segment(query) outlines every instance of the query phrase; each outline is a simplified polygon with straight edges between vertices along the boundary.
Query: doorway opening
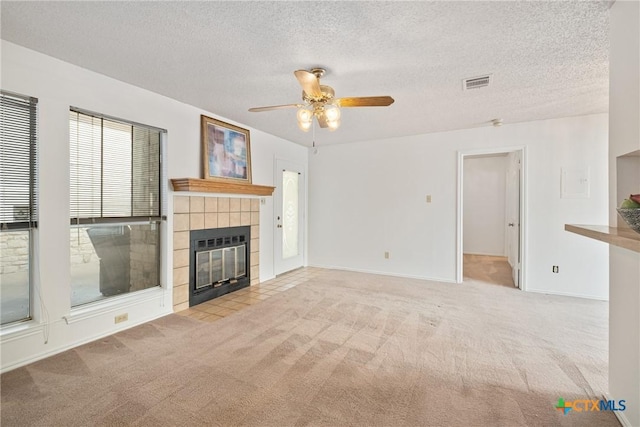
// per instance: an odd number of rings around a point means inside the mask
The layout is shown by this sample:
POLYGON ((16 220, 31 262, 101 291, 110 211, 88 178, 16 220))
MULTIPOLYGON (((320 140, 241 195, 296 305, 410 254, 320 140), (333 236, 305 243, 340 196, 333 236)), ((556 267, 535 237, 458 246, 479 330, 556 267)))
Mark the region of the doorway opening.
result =
POLYGON ((516 287, 525 291, 526 285, 525 238, 526 224, 525 193, 526 189, 525 174, 525 147, 508 147, 493 149, 458 152, 458 185, 456 283, 462 283, 465 276, 490 283, 516 287))

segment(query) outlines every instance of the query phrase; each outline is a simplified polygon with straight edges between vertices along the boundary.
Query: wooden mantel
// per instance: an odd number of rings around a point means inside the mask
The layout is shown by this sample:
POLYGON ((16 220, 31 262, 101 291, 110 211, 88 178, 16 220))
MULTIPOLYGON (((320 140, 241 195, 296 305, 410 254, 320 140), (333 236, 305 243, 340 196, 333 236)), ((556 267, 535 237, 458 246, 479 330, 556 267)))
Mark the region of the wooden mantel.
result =
POLYGON ((271 196, 276 187, 249 184, 231 181, 230 182, 190 178, 180 178, 171 180, 174 191, 200 192, 215 193, 247 194, 259 196, 271 196))

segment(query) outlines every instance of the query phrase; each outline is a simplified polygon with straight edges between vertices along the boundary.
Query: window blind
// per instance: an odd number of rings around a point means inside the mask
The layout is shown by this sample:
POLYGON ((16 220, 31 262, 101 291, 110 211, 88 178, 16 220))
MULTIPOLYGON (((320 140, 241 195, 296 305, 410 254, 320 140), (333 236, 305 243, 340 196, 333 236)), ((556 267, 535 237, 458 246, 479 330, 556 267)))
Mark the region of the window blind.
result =
POLYGON ((36 163, 37 159, 37 117, 36 112, 37 98, 25 97, 2 91, 0 95, 0 229, 28 229, 37 227, 37 199, 36 195, 37 187, 36 163))
POLYGON ((152 221, 162 219, 161 167, 160 168, 161 130, 141 125, 115 120, 71 109, 70 114, 70 215, 72 224, 81 224, 139 220, 152 221))

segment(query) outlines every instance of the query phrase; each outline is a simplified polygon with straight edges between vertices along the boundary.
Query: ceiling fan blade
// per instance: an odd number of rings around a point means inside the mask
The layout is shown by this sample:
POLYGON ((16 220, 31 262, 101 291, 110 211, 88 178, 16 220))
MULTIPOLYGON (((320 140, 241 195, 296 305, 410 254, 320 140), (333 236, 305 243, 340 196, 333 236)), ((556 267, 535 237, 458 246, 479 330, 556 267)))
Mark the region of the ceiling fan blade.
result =
POLYGON ((327 120, 325 114, 319 114, 321 115, 316 115, 317 120, 320 127, 323 128, 327 128, 328 126, 327 120))
POLYGON ((306 70, 298 70, 294 72, 294 73, 304 92, 311 97, 316 98, 322 97, 322 93, 318 79, 314 74, 306 70))
POLYGON ((301 104, 287 104, 285 105, 270 106, 262 107, 257 107, 251 108, 247 111, 254 112, 258 112, 276 110, 280 109, 295 108, 299 108, 304 106, 301 104))
POLYGON ((339 98, 334 100, 334 103, 342 107, 361 107, 384 106, 388 106, 394 103, 394 99, 389 96, 375 96, 371 97, 357 97, 339 98))

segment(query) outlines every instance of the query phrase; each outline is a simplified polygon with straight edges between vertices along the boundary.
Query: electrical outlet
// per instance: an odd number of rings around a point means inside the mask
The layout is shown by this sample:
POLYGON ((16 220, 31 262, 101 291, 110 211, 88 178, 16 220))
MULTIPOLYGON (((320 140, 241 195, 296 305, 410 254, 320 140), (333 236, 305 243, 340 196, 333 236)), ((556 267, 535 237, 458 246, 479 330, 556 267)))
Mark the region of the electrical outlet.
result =
POLYGON ((427 195, 426 197, 426 201, 427 203, 431 203, 432 201, 432 197, 431 195, 427 195))
POLYGON ((555 273, 559 273, 559 266, 553 266, 552 268, 552 272, 555 273))
POLYGON ((384 253, 384 258, 386 259, 390 259, 390 252, 386 251, 384 253))
POLYGON ((125 314, 116 315, 114 319, 114 323, 119 323, 124 322, 128 320, 128 313, 123 313, 125 314))

